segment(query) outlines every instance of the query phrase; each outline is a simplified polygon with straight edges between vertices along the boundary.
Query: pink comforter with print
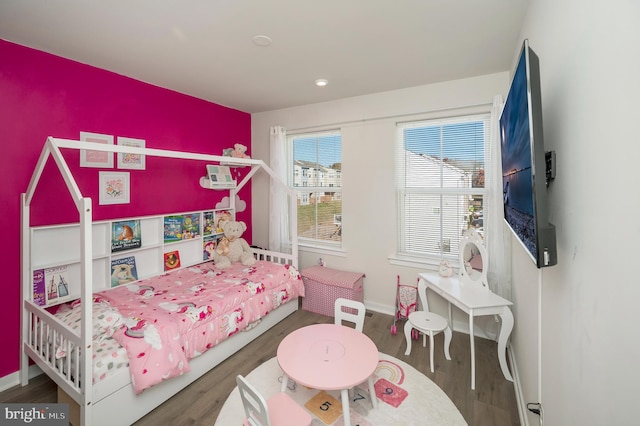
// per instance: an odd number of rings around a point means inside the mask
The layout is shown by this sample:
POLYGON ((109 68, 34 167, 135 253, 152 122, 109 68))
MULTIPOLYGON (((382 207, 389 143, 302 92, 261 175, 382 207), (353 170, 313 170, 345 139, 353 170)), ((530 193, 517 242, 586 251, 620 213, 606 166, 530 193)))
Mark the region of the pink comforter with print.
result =
POLYGON ((253 266, 249 267, 236 263, 224 270, 215 269, 214 264, 210 262, 170 272, 160 276, 104 291, 99 293, 111 306, 116 307, 123 317, 125 325, 114 333, 113 337, 127 350, 133 386, 136 393, 162 381, 189 371, 189 360, 214 346, 258 320, 288 301, 304 295, 304 287, 298 271, 294 267, 259 261, 253 266))

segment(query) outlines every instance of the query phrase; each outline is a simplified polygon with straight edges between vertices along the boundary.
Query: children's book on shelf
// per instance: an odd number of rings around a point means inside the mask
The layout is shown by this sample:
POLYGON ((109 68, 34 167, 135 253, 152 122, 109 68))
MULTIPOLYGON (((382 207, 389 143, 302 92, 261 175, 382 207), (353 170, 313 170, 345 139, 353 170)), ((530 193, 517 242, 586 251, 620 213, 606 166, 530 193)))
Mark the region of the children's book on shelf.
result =
POLYGON ((164 253, 164 270, 167 271, 178 268, 182 265, 180 263, 180 258, 179 251, 177 250, 176 250, 164 253))
POLYGON ((138 277, 135 258, 134 255, 119 259, 112 259, 111 264, 111 286, 113 287, 132 282, 137 281, 138 277))
POLYGON ((203 260, 205 261, 213 259, 213 253, 216 249, 218 244, 219 239, 223 237, 220 235, 214 235, 210 236, 203 237, 203 260))
POLYGON ((216 233, 214 212, 212 211, 206 211, 204 212, 203 213, 203 236, 211 235, 216 233))
POLYGON ((116 252, 133 249, 141 247, 141 232, 140 219, 134 220, 112 222, 112 232, 111 251, 116 252))
POLYGON ((35 303, 41 306, 56 302, 69 296, 69 283, 67 265, 57 267, 35 270, 33 276, 33 289, 34 295, 33 299, 35 303))
POLYGON ((218 165, 207 165, 207 176, 209 179, 211 186, 215 187, 228 188, 232 188, 236 186, 236 182, 232 177, 230 169, 228 166, 218 165))
POLYGON ((198 237, 200 234, 200 213, 192 213, 188 214, 167 216, 164 217, 164 243, 173 242, 198 237))
POLYGON ((187 239, 194 238, 200 236, 200 213, 192 213, 183 215, 182 230, 182 239, 187 239))
POLYGON ((33 272, 33 302, 38 305, 42 306, 46 305, 46 290, 44 269, 40 269, 33 272))
POLYGON ((177 241, 181 240, 182 218, 181 216, 164 216, 164 242, 170 242, 177 241))

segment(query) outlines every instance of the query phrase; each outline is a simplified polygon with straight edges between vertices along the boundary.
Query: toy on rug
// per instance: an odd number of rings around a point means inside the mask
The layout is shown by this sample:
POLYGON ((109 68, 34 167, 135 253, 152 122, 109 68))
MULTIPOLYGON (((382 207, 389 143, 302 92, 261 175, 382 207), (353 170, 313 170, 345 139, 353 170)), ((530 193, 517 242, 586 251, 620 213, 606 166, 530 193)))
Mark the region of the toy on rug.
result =
POLYGON ((239 143, 236 143, 233 148, 229 148, 223 149, 223 156, 225 156, 237 158, 250 158, 250 156, 246 154, 247 148, 246 146, 239 143))
POLYGON ((246 224, 242 221, 223 221, 222 226, 224 236, 219 242, 216 250, 212 253, 214 262, 217 267, 222 269, 227 268, 234 262, 240 262, 246 266, 252 266, 256 261, 251 250, 249 245, 244 238, 240 237, 247 228, 246 224))

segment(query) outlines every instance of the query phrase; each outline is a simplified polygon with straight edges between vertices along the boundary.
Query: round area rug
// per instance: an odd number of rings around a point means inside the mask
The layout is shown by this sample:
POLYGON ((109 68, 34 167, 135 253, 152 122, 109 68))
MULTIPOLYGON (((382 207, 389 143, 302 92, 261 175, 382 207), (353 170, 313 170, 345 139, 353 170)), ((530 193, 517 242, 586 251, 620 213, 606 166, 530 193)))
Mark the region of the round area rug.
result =
MULTIPOLYGON (((351 424, 360 426, 377 425, 381 426, 398 425, 440 425, 447 426, 467 424, 459 411, 443 391, 425 375, 406 363, 383 353, 379 353, 379 362, 375 374, 374 385, 378 399, 378 409, 372 409, 366 382, 356 389, 350 403, 351 424)), ((312 390, 290 381, 287 392, 295 401, 313 416, 312 426, 340 426, 344 424, 339 391, 312 390)), ((246 379, 267 399, 280 391, 282 376, 282 371, 274 357, 257 368, 247 375, 246 379)), ((241 425, 245 415, 237 386, 228 397, 215 422, 215 426, 241 425)))

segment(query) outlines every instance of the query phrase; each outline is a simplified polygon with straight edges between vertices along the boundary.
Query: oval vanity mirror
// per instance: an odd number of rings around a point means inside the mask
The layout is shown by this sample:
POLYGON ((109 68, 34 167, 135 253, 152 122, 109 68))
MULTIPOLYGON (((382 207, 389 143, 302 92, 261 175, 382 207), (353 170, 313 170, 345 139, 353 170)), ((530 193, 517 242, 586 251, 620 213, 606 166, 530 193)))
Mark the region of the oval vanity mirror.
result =
POLYGON ((487 271, 488 256, 485 248, 482 242, 482 237, 475 232, 466 233, 461 241, 460 250, 460 282, 464 285, 474 285, 488 290, 487 271))

